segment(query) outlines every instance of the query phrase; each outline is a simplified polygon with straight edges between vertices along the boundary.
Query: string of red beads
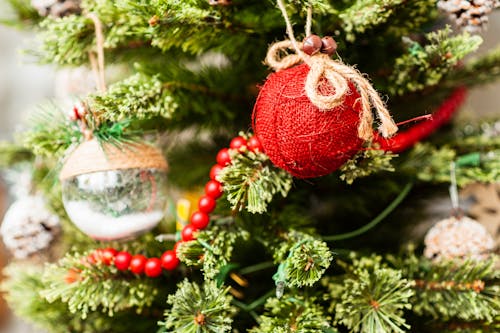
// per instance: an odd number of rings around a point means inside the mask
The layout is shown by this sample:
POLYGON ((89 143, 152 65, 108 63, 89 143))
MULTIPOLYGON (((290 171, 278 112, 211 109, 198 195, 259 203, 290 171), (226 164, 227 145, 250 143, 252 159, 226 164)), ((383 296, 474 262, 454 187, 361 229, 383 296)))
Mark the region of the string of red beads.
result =
POLYGON ((237 136, 231 140, 229 148, 224 148, 219 151, 216 158, 217 163, 211 169, 209 175, 210 179, 206 184, 204 189, 205 194, 201 196, 198 202, 198 208, 190 217, 190 223, 183 228, 181 232, 181 240, 176 243, 173 249, 165 251, 160 258, 153 257, 148 258, 141 254, 134 255, 126 251, 119 252, 112 248, 98 249, 94 251, 87 257, 87 261, 92 264, 100 262, 107 266, 114 265, 119 271, 129 271, 135 274, 141 275, 143 274, 152 278, 159 277, 164 270, 169 271, 176 269, 180 263, 177 257, 177 247, 183 242, 194 240, 196 232, 204 229, 209 225, 210 219, 209 214, 215 210, 216 206, 216 200, 222 196, 223 192, 222 184, 216 179, 218 175, 223 168, 231 163, 229 149, 241 151, 247 149, 254 152, 263 150, 260 141, 254 136, 250 137, 248 140, 241 136, 237 136))

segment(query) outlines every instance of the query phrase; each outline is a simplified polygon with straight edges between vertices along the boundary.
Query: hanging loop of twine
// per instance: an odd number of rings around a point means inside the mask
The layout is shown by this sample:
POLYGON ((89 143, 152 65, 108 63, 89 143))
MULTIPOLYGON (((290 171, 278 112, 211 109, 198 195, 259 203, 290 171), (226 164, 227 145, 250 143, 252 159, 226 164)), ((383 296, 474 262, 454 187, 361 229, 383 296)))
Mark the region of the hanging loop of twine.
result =
MULTIPOLYGON (((359 94, 362 111, 358 128, 358 136, 367 142, 373 138, 372 121, 373 123, 372 107, 374 108, 380 121, 379 130, 383 137, 391 137, 398 129, 381 98, 371 84, 358 70, 341 62, 331 59, 328 55, 319 53, 310 57, 301 50, 302 45, 296 41, 291 23, 282 0, 276 1, 284 17, 289 40, 281 41, 270 46, 265 61, 273 70, 278 71, 292 67, 304 61, 310 68, 305 84, 306 94, 313 104, 323 111, 331 110, 342 105, 345 95, 349 93, 349 81, 354 84, 359 94), (324 79, 334 89, 333 93, 326 95, 322 94, 319 89, 324 79), (294 50, 296 54, 289 54, 288 49, 294 50)), ((310 34, 312 18, 312 10, 308 8, 306 27, 306 32, 310 34)))
POLYGON ((93 51, 89 51, 89 57, 90 63, 95 75, 96 79, 96 84, 98 88, 101 92, 106 92, 105 71, 104 46, 104 37, 102 23, 96 14, 91 12, 85 15, 93 21, 95 29, 96 41, 96 48, 97 60, 93 51))

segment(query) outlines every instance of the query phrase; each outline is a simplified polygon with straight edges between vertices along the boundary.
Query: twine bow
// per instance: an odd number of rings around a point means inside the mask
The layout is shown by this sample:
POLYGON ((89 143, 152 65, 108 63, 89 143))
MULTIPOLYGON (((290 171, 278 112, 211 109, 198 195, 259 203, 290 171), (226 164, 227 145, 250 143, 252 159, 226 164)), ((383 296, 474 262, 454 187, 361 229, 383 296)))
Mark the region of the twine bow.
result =
MULTIPOLYGON (((302 45, 296 41, 291 23, 282 0, 277 0, 278 6, 281 10, 286 23, 289 40, 281 41, 270 46, 265 61, 273 70, 278 71, 292 67, 304 61, 310 68, 305 84, 305 90, 310 101, 322 111, 328 111, 342 105, 345 96, 349 90, 349 81, 354 84, 359 94, 362 111, 358 128, 358 136, 367 142, 373 138, 372 122, 373 123, 372 107, 374 108, 381 123, 379 129, 383 137, 391 137, 398 129, 380 96, 369 82, 358 70, 339 61, 335 61, 325 54, 320 53, 310 56, 301 51, 302 45), (334 89, 333 93, 325 95, 320 92, 321 81, 325 79, 334 89), (288 54, 289 49, 294 50, 295 54, 288 54)), ((311 12, 309 8, 306 28, 307 34, 310 35, 311 17, 311 12)))

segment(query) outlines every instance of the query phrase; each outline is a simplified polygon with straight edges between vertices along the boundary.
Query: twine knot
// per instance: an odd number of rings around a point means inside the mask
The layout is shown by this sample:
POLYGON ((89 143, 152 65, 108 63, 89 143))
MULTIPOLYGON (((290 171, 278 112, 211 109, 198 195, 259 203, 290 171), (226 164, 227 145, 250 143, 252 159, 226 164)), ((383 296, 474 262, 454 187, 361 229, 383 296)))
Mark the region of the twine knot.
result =
POLYGON ((354 68, 332 59, 326 54, 320 53, 310 56, 301 51, 302 45, 294 40, 284 40, 270 45, 265 61, 267 65, 277 72, 305 62, 310 68, 305 84, 305 90, 310 101, 322 111, 328 112, 341 105, 344 101, 345 96, 349 91, 349 82, 353 83, 360 96, 359 103, 361 103, 362 111, 358 128, 358 136, 364 140, 369 141, 373 138, 372 121, 373 123, 372 107, 374 108, 380 121, 379 130, 383 137, 391 137, 398 129, 381 98, 370 83, 359 71, 354 68), (335 91, 326 95, 321 93, 320 88, 321 84, 325 79, 335 91), (289 49, 296 52, 290 54, 289 49))

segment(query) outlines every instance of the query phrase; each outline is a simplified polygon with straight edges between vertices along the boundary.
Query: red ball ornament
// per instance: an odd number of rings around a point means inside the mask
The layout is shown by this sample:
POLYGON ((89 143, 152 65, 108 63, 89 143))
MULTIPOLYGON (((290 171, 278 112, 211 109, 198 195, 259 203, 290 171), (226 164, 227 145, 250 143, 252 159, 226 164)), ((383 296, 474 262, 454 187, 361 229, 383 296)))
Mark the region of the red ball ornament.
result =
MULTIPOLYGON (((254 109, 253 118, 253 128, 265 152, 276 166, 284 169, 294 176, 300 178, 310 178, 326 175, 336 170, 355 155, 362 148, 363 140, 358 137, 358 126, 362 109, 359 94, 353 84, 349 83, 350 90, 346 93, 343 105, 329 110, 321 110, 310 101, 305 91, 305 81, 310 69, 306 63, 298 66, 277 72, 270 75, 259 93, 254 109)), ((333 89, 325 79, 318 88, 321 94, 326 95, 333 93, 333 89)))
POLYGON ((231 163, 231 159, 229 154, 229 150, 226 148, 224 148, 220 150, 217 155, 216 158, 217 163, 222 166, 225 166, 231 163))
POLYGON ((142 255, 134 255, 131 259, 129 267, 130 271, 131 271, 136 274, 142 274, 144 271, 145 265, 147 261, 146 257, 142 255))
POLYGON ((162 272, 162 263, 160 259, 158 258, 149 258, 151 259, 147 259, 147 260, 144 267, 144 272, 146 276, 153 278, 160 276, 162 272))
POLYGON ((180 262, 176 255, 176 252, 173 250, 169 250, 165 252, 164 252, 161 258, 161 264, 164 269, 169 270, 173 270, 178 266, 180 262))
POLYGON ((114 262, 115 267, 119 270, 122 271, 128 270, 132 257, 131 253, 125 252, 120 252, 116 254, 114 262))
POLYGON ((198 207, 201 212, 208 214, 212 212, 214 210, 216 206, 216 202, 212 197, 205 195, 200 198, 198 203, 198 207))
POLYGON ((244 138, 240 136, 233 138, 230 143, 230 148, 233 149, 237 149, 239 150, 247 145, 247 140, 244 138))
POLYGON ((215 180, 209 180, 205 186, 205 191, 206 195, 212 197, 213 199, 217 199, 222 196, 223 192, 221 183, 215 180))
POLYGON ((209 217, 207 214, 208 213, 200 212, 195 212, 191 217, 190 221, 193 226, 197 229, 204 229, 208 226, 210 218, 209 217))
POLYGON ((195 239, 194 234, 197 230, 197 228, 191 224, 189 224, 184 227, 181 233, 182 240, 185 241, 190 241, 195 239))

